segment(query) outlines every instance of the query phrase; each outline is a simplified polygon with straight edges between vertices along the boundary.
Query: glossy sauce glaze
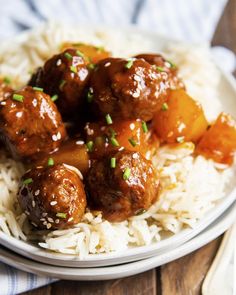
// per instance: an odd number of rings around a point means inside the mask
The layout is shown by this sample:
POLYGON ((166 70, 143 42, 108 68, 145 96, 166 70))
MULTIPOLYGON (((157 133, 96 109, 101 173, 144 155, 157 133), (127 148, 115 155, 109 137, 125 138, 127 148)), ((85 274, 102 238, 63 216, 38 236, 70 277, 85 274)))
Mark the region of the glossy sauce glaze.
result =
POLYGON ((65 127, 58 109, 52 101, 50 96, 46 94, 40 89, 35 89, 29 86, 27 86, 18 91, 13 93, 0 103, 0 131, 3 139, 14 158, 31 159, 36 159, 40 154, 49 153, 56 149, 66 137, 66 132, 65 127))
POLYGON ((91 76, 91 91, 93 95, 92 105, 96 114, 99 113, 100 117, 110 114, 113 118, 132 119, 139 119, 147 121, 151 120, 155 112, 159 110, 167 95, 167 91, 170 87, 167 73, 158 71, 148 63, 142 59, 132 59, 128 60, 117 58, 109 58, 99 62, 96 69, 91 76))
POLYGON ((125 150, 117 153, 111 153, 106 157, 95 162, 89 171, 87 178, 87 186, 89 193, 88 199, 92 209, 101 209, 106 219, 110 221, 122 221, 134 215, 142 213, 150 207, 153 202, 158 198, 159 178, 152 166, 151 162, 147 160, 138 152, 126 151, 125 150))
POLYGON ((0 84, 0 132, 6 148, 10 149, 12 157, 20 159, 31 169, 23 176, 19 186, 18 198, 20 206, 34 226, 41 229, 49 229, 68 228, 81 221, 86 210, 101 211, 106 219, 112 222, 118 222, 144 212, 158 199, 161 188, 159 173, 151 161, 153 156, 158 157, 158 148, 166 144, 175 148, 186 142, 192 142, 196 145, 195 153, 228 165, 232 164, 236 149, 236 124, 232 117, 223 113, 212 125, 206 119, 201 105, 188 95, 183 82, 178 75, 178 67, 158 54, 141 54, 128 59, 111 57, 109 52, 102 48, 80 43, 64 43, 61 52, 52 57, 33 74, 28 86, 16 91, 2 80, 0 84))
POLYGON ((53 229, 69 227, 79 222, 83 215, 86 207, 86 197, 83 183, 78 174, 71 168, 63 164, 59 164, 57 165, 49 166, 45 168, 43 167, 36 167, 24 175, 21 181, 20 189, 18 193, 18 199, 22 209, 34 225, 39 228, 53 229))

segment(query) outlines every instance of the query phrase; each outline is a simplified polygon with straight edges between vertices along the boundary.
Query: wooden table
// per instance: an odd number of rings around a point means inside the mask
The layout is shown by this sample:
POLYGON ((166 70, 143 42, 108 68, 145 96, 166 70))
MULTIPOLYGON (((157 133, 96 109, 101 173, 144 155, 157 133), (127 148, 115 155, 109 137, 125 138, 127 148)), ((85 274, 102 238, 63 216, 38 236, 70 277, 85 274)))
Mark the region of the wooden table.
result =
MULTIPOLYGON (((26 295, 65 295, 69 294, 76 295, 124 295, 139 295, 143 294, 148 295, 197 295, 201 294, 201 285, 218 249, 220 243, 221 237, 198 250, 184 257, 155 269, 127 278, 107 281, 93 282, 60 281, 38 289, 23 294, 26 295)), ((231 49, 236 53, 236 0, 230 0, 227 5, 215 33, 212 43, 214 45, 223 45, 231 49)))

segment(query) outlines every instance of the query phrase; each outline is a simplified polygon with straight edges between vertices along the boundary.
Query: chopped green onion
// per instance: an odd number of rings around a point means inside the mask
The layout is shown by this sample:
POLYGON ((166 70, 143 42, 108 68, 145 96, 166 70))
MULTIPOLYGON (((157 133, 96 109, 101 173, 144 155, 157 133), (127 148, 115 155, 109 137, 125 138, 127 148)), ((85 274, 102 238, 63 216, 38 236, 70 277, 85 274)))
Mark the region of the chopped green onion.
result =
POLYGON ((22 182, 27 185, 27 184, 31 184, 33 181, 33 179, 31 178, 27 178, 29 179, 26 179, 22 182))
POLYGON ((113 122, 111 117, 108 113, 105 118, 106 118, 106 121, 108 125, 111 125, 113 122))
POLYGON ((156 65, 156 70, 158 70, 160 72, 164 72, 165 71, 163 67, 157 66, 156 65))
POLYGON ((66 82, 65 80, 61 80, 59 87, 59 88, 62 92, 62 90, 66 82))
POLYGON ((76 54, 81 57, 84 57, 84 55, 80 50, 76 50, 76 54))
POLYGON ((183 143, 184 141, 184 136, 179 136, 181 137, 177 137, 176 140, 178 143, 183 143))
POLYGON ((166 61, 170 64, 170 68, 176 68, 176 65, 172 62, 168 60, 166 61))
POLYGON ((130 168, 126 168, 123 174, 123 178, 124 180, 128 180, 131 174, 131 172, 130 168))
POLYGON ((86 143, 86 145, 88 149, 89 152, 92 152, 93 150, 94 145, 93 141, 90 141, 86 143))
POLYGON ((70 66, 70 68, 71 72, 76 73, 77 73, 77 68, 74 66, 70 66))
POLYGON ((109 128, 109 131, 111 135, 111 137, 115 137, 117 134, 113 128, 109 128))
POLYGON ((129 138, 130 145, 131 144, 134 148, 137 144, 137 143, 133 138, 129 138))
POLYGON ((53 158, 49 158, 48 161, 48 166, 54 166, 54 162, 53 158))
POLYGON ((87 95, 87 102, 90 103, 92 102, 93 98, 93 88, 90 87, 88 92, 87 95))
POLYGON ((73 57, 70 53, 66 52, 64 55, 68 60, 72 60, 73 58, 73 57))
POLYGON ((96 64, 90 63, 88 66, 88 67, 90 70, 94 70, 96 68, 96 64))
POLYGON ((111 158, 110 162, 110 166, 111 168, 115 168, 116 166, 116 158, 111 158))
POLYGON ((67 217, 67 213, 62 213, 60 212, 56 214, 56 218, 57 217, 64 219, 67 217))
POLYGON ((125 65, 125 68, 130 69, 132 66, 134 61, 131 59, 129 60, 128 61, 125 65))
POLYGON ((169 108, 167 103, 163 103, 162 107, 160 108, 164 111, 168 110, 168 108, 169 108))
POLYGON ((51 99, 54 103, 58 98, 58 95, 56 94, 52 96, 51 99))
POLYGON ((100 52, 104 52, 105 50, 103 46, 96 46, 97 51, 100 52))
POLYGON ((19 102, 23 102, 24 98, 24 96, 19 94, 13 94, 13 99, 19 102))
POLYGON ((145 121, 142 121, 142 128, 144 133, 147 133, 148 132, 148 128, 147 125, 145 121))
POLYGON ((37 87, 33 87, 33 90, 43 92, 43 88, 37 87))
POLYGON ((3 82, 6 84, 10 84, 11 83, 11 79, 8 77, 4 77, 3 82))
POLYGON ((116 147, 119 147, 119 143, 115 137, 111 137, 110 140, 111 144, 116 147))

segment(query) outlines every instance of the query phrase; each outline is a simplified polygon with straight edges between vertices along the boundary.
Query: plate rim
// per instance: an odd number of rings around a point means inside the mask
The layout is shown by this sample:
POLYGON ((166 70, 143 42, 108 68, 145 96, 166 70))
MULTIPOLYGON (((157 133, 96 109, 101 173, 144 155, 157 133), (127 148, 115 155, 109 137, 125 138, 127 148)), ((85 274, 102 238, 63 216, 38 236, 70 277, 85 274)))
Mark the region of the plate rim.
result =
POLYGON ((236 201, 231 207, 212 224, 209 227, 189 241, 165 253, 145 259, 116 266, 91 268, 74 268, 53 266, 34 261, 14 253, 14 252, 4 249, 0 247, 0 259, 2 262, 24 271, 34 273, 38 275, 44 275, 58 279, 73 280, 84 280, 88 281, 92 280, 94 281, 101 280, 116 279, 134 275, 170 262, 186 255, 198 249, 216 238, 228 229, 232 225, 235 220, 236 212, 236 201))

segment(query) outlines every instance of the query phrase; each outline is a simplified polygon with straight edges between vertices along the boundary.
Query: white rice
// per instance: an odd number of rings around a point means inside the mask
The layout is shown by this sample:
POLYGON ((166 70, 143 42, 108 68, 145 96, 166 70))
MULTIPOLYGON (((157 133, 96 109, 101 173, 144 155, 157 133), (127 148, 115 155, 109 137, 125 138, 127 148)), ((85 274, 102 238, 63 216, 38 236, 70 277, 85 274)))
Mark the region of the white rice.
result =
MULTIPOLYGON (((176 234, 186 227, 194 227, 195 223, 200 219, 224 197, 227 183, 232 179, 234 173, 233 168, 217 164, 200 156, 194 157, 194 143, 185 143, 174 149, 167 145, 159 149, 153 163, 160 173, 162 188, 158 201, 145 213, 120 223, 111 223, 103 219, 101 213, 93 214, 87 210, 82 221, 71 229, 34 232, 27 222, 25 214, 21 213, 16 198, 19 177, 25 172, 22 165, 6 157, 2 150, 0 160, 0 228, 3 232, 16 238, 25 240, 34 237, 41 239, 39 245, 44 248, 63 253, 79 255, 81 258, 91 254, 115 251, 122 251, 130 247, 146 245, 160 241, 163 237, 163 233, 169 233, 176 234)), ((16 87, 24 85, 30 77, 30 73, 37 67, 42 65, 44 61, 58 51, 62 43, 67 41, 84 42, 104 46, 112 51, 114 55, 127 57, 137 53, 161 51, 178 65, 189 93, 202 104, 208 120, 214 120, 222 108, 216 91, 219 80, 219 73, 212 62, 207 48, 182 45, 180 43, 171 45, 166 48, 158 48, 150 39, 137 34, 124 34, 112 31, 98 32, 89 29, 85 31, 84 28, 73 28, 56 24, 47 24, 37 30, 24 35, 21 40, 4 44, 0 49, 0 75, 9 76, 13 79, 16 87)))

